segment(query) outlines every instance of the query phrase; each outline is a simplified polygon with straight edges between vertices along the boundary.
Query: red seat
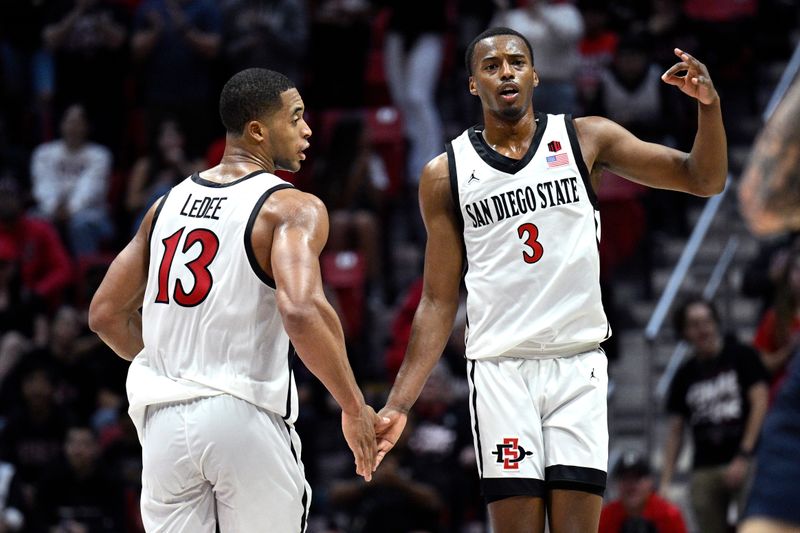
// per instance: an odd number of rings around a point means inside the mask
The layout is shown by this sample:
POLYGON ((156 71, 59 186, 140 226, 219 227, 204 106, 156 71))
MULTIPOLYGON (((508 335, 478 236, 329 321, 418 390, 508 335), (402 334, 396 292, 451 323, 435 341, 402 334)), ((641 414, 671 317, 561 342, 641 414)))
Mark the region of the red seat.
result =
POLYGON ((329 251, 322 254, 320 259, 323 282, 334 291, 339 303, 339 309, 345 333, 348 338, 356 338, 360 336, 363 330, 365 310, 365 294, 366 266, 362 254, 350 250, 345 251, 329 251))

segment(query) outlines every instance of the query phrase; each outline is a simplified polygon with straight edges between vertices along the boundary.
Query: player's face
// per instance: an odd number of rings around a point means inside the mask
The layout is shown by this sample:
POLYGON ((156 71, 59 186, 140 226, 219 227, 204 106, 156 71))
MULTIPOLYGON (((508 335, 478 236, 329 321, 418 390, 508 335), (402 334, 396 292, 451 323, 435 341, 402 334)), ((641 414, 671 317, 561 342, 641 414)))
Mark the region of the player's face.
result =
POLYGON ((527 45, 519 37, 512 35, 499 35, 480 40, 475 47, 473 57, 473 73, 469 80, 469 87, 471 94, 478 96, 481 100, 484 108, 505 119, 514 120, 521 118, 531 108, 533 88, 538 84, 538 77, 533 67, 527 45))
POLYGON ((304 110, 304 104, 297 89, 293 88, 285 91, 281 94, 282 104, 281 108, 272 114, 268 120, 269 140, 269 146, 276 169, 287 170, 293 172, 298 171, 305 156, 304 152, 310 145, 307 139, 312 135, 311 130, 303 118, 304 110))

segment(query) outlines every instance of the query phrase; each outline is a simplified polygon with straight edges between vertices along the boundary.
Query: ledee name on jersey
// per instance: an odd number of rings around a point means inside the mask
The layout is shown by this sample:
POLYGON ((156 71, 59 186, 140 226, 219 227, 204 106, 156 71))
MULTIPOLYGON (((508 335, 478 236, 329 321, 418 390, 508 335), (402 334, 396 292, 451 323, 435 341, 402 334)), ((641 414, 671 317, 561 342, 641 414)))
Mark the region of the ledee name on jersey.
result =
POLYGON ((472 222, 472 227, 477 228, 506 219, 542 209, 573 203, 580 201, 578 194, 577 177, 570 177, 539 183, 536 187, 536 191, 530 186, 501 193, 466 205, 466 212, 472 222))
POLYGON ((193 199, 190 193, 180 211, 180 215, 195 218, 204 218, 218 220, 217 213, 222 206, 222 202, 228 197, 206 197, 193 199))

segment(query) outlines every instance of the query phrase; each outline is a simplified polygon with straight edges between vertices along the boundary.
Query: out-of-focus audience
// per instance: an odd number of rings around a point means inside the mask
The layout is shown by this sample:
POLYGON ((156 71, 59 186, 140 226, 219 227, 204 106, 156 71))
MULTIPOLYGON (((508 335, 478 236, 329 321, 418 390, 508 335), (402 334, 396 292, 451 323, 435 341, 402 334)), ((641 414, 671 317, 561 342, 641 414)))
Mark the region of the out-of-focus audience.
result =
MULTIPOLYGON (((153 201, 191 173, 219 160, 223 131, 213 102, 229 74, 253 65, 287 73, 300 88, 315 135, 303 170, 286 178, 323 199, 331 215, 331 235, 322 262, 325 286, 343 320, 353 366, 368 398, 380 405, 404 355, 414 310, 419 301, 423 233, 415 196, 419 171, 428 159, 443 151, 446 138, 481 120, 475 100, 468 94, 462 58, 468 41, 490 24, 508 25, 530 38, 540 82, 533 99, 538 112, 608 115, 644 138, 686 149, 696 118, 657 78, 673 61, 673 46, 689 50, 708 65, 723 98, 732 140, 747 141, 748 125, 757 120, 755 72, 787 60, 799 22, 787 2, 536 0, 497 0, 493 2, 360 0, 16 0, 0 3, 0 226, 0 532, 142 532, 138 510, 142 453, 128 417, 124 384, 128 364, 114 356, 86 327, 86 305, 114 254, 121 249, 153 201)), ((763 316, 753 341, 758 353, 725 336, 712 307, 698 300, 686 309, 679 335, 689 341, 693 353, 673 382, 669 403, 670 431, 658 495, 646 460, 625 455, 612 475, 619 499, 604 510, 601 532, 680 532, 680 513, 661 497, 675 478, 678 445, 685 428, 691 428, 695 451, 691 475, 693 517, 704 533, 715 533, 724 524, 723 507, 741 495, 769 385, 776 391, 797 335, 800 263, 788 237, 767 246, 745 274, 744 293, 763 302, 763 316)), ((404 440, 365 487, 353 481, 345 442, 329 438, 339 421, 328 396, 297 368, 305 465, 315 496, 309 531, 479 532, 485 530, 469 428, 463 356, 464 331, 468 317, 461 313, 443 358, 411 415, 404 440)), ((665 193, 642 195, 635 187, 606 173, 599 194, 604 236, 601 248, 605 302, 616 333, 638 325, 627 313, 626 293, 616 291, 619 276, 634 271, 644 299, 652 298, 652 266, 663 238, 687 235, 686 198, 665 193)), ((610 359, 620 349, 607 344, 610 359)))

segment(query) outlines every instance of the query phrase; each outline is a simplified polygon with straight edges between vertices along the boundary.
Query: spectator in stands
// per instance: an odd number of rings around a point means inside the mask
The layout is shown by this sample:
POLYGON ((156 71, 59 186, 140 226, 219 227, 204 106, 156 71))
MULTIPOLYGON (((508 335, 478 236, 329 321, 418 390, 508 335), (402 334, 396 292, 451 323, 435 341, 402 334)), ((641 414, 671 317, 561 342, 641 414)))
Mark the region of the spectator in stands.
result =
POLYGON ((81 102, 93 120, 93 137, 99 142, 116 150, 120 147, 123 113, 123 84, 127 74, 128 60, 128 33, 129 19, 128 12, 115 0, 56 0, 50 3, 48 20, 43 32, 44 43, 53 56, 55 66, 56 110, 59 114, 74 102, 81 102))
POLYGON ((100 450, 96 437, 90 427, 79 425, 73 425, 68 428, 63 448, 64 460, 48 471, 39 487, 39 512, 45 525, 51 533, 73 533, 82 532, 113 533, 121 531, 123 520, 123 499, 121 487, 109 478, 99 462, 100 450))
POLYGON ((334 127, 329 145, 315 167, 315 189, 330 211, 331 224, 328 250, 354 250, 360 252, 366 262, 370 285, 375 288, 379 286, 383 272, 379 243, 383 237, 377 216, 386 205, 385 193, 389 184, 386 170, 380 157, 371 147, 363 118, 357 115, 349 115, 340 118, 334 127))
MULTIPOLYGON (((757 57, 754 39, 742 39, 742 35, 757 35, 757 20, 760 4, 772 3, 755 0, 685 0, 682 4, 688 31, 697 42, 696 53, 707 59, 706 64, 710 71, 717 73, 715 83, 726 102, 723 118, 729 126, 729 142, 749 143, 752 138, 753 121, 746 120, 756 114, 758 84, 749 82, 759 75, 761 59, 757 57)), ((777 29, 780 25, 773 24, 777 29)))
POLYGON ((666 90, 667 86, 661 82, 662 69, 651 61, 651 54, 647 35, 639 32, 622 35, 609 67, 601 71, 599 83, 594 99, 587 102, 587 114, 601 115, 616 121, 644 140, 660 143, 667 142, 667 135, 675 136, 676 125, 666 118, 677 119, 674 102, 670 98, 672 91, 666 90))
POLYGON ((732 337, 723 338, 718 315, 712 303, 699 297, 691 296, 674 313, 675 332, 690 344, 691 356, 677 371, 668 392, 667 409, 670 416, 660 488, 663 495, 671 484, 686 425, 691 426, 694 445, 694 455, 690 485, 690 498, 696 522, 703 533, 726 533, 729 528, 727 519, 729 504, 739 501, 750 466, 750 461, 767 408, 768 394, 766 372, 755 350, 739 343, 732 337))
POLYGON ((435 99, 443 61, 445 32, 447 24, 444 0, 383 0, 391 6, 391 11, 384 43, 384 71, 393 102, 402 113, 405 133, 409 143, 407 172, 412 183, 417 183, 424 165, 441 152, 444 141, 442 123, 435 99), (425 17, 419 17, 424 11, 425 17))
POLYGON ((17 403, 3 407, 10 410, 0 434, 0 459, 9 462, 15 466, 23 497, 23 512, 32 520, 40 516, 35 506, 39 484, 43 476, 52 463, 59 457, 66 430, 66 412, 60 409, 55 400, 53 374, 49 367, 38 359, 30 358, 21 363, 20 378, 17 391, 17 403))
POLYGON ((48 333, 48 325, 43 302, 31 291, 23 286, 19 278, 19 256, 15 248, 8 238, 0 236, 0 386, 21 357, 35 345, 40 347, 46 345, 48 333))
POLYGON ((231 75, 246 68, 257 67, 265 68, 283 73, 301 87, 303 82, 303 59, 308 45, 309 33, 309 25, 304 0, 225 0, 219 3, 223 19, 223 56, 226 61, 226 66, 231 75))
POLYGON ((143 64, 143 95, 148 114, 148 121, 152 124, 158 124, 164 115, 176 116, 189 134, 189 152, 201 153, 213 137, 212 120, 215 115, 212 96, 214 92, 212 73, 213 63, 219 55, 222 41, 222 18, 216 2, 212 0, 142 0, 135 13, 132 46, 133 59, 143 64))
POLYGON ((610 65, 615 55, 619 39, 619 34, 610 27, 610 16, 606 2, 599 0, 582 0, 579 4, 585 25, 585 32, 580 42, 579 47, 581 59, 577 80, 577 84, 580 103, 583 109, 590 102, 595 100, 595 95, 603 73, 610 65))
POLYGON ((618 498, 603 507, 598 533, 687 533, 683 517, 679 508, 656 493, 653 476, 649 462, 643 455, 636 451, 627 451, 619 459, 613 471, 613 478, 617 486, 618 498))
MULTIPOLYGON (((0 80, 0 94, 3 104, 0 110, 0 122, 7 121, 8 127, 15 135, 15 141, 25 145, 33 145, 48 134, 50 105, 54 95, 54 70, 52 57, 44 48, 42 42, 42 30, 46 22, 47 13, 50 8, 49 3, 36 0, 0 1, 0 80)), ((0 149, 0 159, 4 155, 0 149)))
POLYGON ((6 252, 19 259, 19 273, 22 285, 42 299, 52 308, 60 303, 64 289, 68 286, 72 279, 72 266, 68 255, 55 229, 49 222, 25 215, 23 211, 22 193, 16 181, 10 178, 2 178, 0 182, 0 240, 10 245, 14 250, 6 252))
POLYGON ((510 0, 494 0, 499 9, 492 22, 491 26, 504 26, 518 31, 528 39, 534 52, 533 62, 540 82, 536 89, 536 110, 552 114, 575 113, 578 109, 578 98, 576 80, 581 62, 579 44, 584 32, 583 16, 576 6, 569 2, 558 2, 551 0, 528 0, 525 7, 510 8, 510 0))
POLYGON ((311 16, 311 29, 310 50, 306 72, 310 77, 309 97, 306 101, 310 109, 318 110, 344 108, 350 109, 363 107, 365 100, 365 75, 370 44, 370 3, 366 0, 312 0, 308 2, 311 16))
POLYGON ((759 350, 762 361, 770 376, 770 403, 772 402, 786 376, 786 371, 789 361, 800 345, 800 249, 791 249, 787 255, 776 288, 774 305, 761 317, 753 342, 754 347, 759 350))
MULTIPOLYGON (((53 319, 49 344, 46 348, 36 351, 33 355, 47 361, 49 366, 53 369, 55 378, 53 382, 57 401, 64 408, 83 419, 88 419, 94 412, 97 406, 97 397, 100 379, 105 376, 98 376, 94 363, 97 352, 102 345, 97 336, 89 333, 84 320, 73 307, 63 305, 56 313, 53 319)), ((104 356, 108 357, 108 353, 102 352, 104 356)))
POLYGON ((138 159, 133 166, 128 183, 125 201, 125 206, 132 223, 132 232, 136 231, 145 212, 155 200, 159 198, 180 181, 203 168, 203 161, 189 157, 186 151, 186 140, 182 126, 176 119, 165 117, 156 127, 150 139, 150 149, 149 154, 138 159))
POLYGON ((45 143, 37 147, 31 156, 31 174, 34 196, 38 204, 38 210, 68 234, 70 248, 76 257, 97 252, 105 241, 111 238, 114 230, 107 211, 106 198, 112 166, 111 152, 105 147, 88 141, 89 124, 85 108, 78 103, 66 109, 61 122, 61 139, 45 143))

